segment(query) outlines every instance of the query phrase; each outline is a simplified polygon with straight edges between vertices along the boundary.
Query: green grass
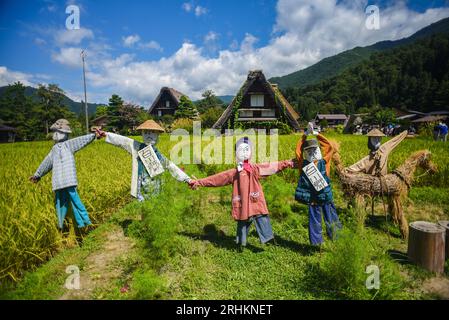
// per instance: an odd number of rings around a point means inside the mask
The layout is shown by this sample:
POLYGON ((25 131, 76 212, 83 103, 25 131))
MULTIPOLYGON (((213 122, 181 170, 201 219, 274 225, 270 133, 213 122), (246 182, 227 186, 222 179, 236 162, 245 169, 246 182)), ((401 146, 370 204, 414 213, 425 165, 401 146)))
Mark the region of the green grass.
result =
MULTIPOLYGON (((135 249, 123 254, 114 263, 123 269, 119 278, 90 297, 102 299, 406 299, 435 298, 421 293, 420 288, 423 281, 433 275, 405 262, 406 245, 395 226, 385 221, 380 202, 376 202, 376 216, 368 216, 362 224, 356 212, 347 208, 347 199, 343 198, 336 179, 333 184, 335 202, 345 230, 336 242, 326 241, 321 253, 308 244, 307 207, 294 201, 293 194, 296 185, 297 171, 290 169, 262 181, 277 242, 276 246, 261 246, 254 230, 250 233, 248 248, 239 253, 234 241, 236 225, 230 215, 231 187, 208 188, 192 191, 184 184, 176 183, 167 172, 163 174, 164 187, 160 195, 144 203, 132 202, 113 213, 111 217, 88 235, 80 247, 58 249, 59 253, 53 252, 53 258, 35 270, 31 269, 15 286, 4 288, 2 297, 9 299, 56 299, 64 293, 65 267, 71 264, 79 265, 82 273, 88 257, 102 250, 107 232, 121 228, 136 244, 135 249), (381 286, 379 291, 365 289, 365 267, 372 264, 379 265, 381 286), (125 286, 130 289, 125 293, 119 291, 125 286)), ((434 153, 434 161, 442 171, 432 177, 422 176, 413 189, 405 206, 409 221, 420 219, 434 221, 449 217, 449 196, 443 184, 447 179, 448 158, 444 156, 446 145, 419 139, 405 140, 391 155, 389 164, 392 169, 402 162, 411 152, 427 148, 434 153)), ((340 142, 343 161, 348 164, 366 153, 366 138, 333 134, 329 136, 340 142)), ((130 166, 130 158, 121 150, 101 144, 102 151, 117 153, 119 171, 111 171, 111 179, 129 182, 129 171, 121 172, 122 168, 130 166)), ((185 165, 185 171, 192 175, 203 177, 228 168, 233 165, 185 165)), ((293 157, 298 135, 281 136, 280 160, 293 157)), ((167 154, 174 143, 164 136, 159 144, 162 152, 167 154)), ((90 184, 86 175, 80 178, 80 189, 90 184)), ((51 200, 51 190, 46 190, 48 199, 51 200)), ((98 179, 95 171, 89 178, 98 179)), ((85 162, 78 161, 78 166, 83 167, 85 162)))

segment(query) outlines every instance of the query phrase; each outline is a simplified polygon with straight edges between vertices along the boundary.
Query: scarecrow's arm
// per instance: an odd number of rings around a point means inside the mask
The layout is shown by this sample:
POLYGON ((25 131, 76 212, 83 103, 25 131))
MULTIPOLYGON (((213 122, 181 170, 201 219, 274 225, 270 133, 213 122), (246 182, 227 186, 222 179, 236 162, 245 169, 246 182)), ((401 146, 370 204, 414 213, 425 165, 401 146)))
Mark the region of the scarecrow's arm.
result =
POLYGON ((152 147, 160 161, 164 168, 168 170, 173 178, 174 178, 178 181, 183 182, 188 182, 191 180, 189 176, 178 167, 178 166, 168 159, 161 153, 159 151, 156 147, 152 147))
POLYGON ((106 142, 122 148, 132 155, 133 151, 138 151, 140 147, 140 143, 130 138, 113 133, 107 132, 106 135, 106 142))
POLYGON ((195 181, 195 186, 212 187, 216 187, 228 185, 232 183, 235 176, 236 172, 237 169, 233 168, 235 169, 230 169, 202 179, 196 180, 195 181))
POLYGON ((265 163, 255 165, 257 166, 259 171, 259 175, 262 177, 269 176, 277 173, 287 168, 297 168, 298 166, 297 164, 298 162, 292 159, 293 160, 287 160, 276 162, 265 163))
POLYGON ((298 162, 301 163, 303 159, 302 152, 302 148, 303 144, 307 138, 307 135, 305 134, 301 137, 303 138, 299 140, 296 147, 296 154, 298 162))
POLYGON ((335 151, 336 150, 332 144, 326 137, 321 134, 318 134, 317 137, 318 140, 322 151, 323 157, 326 163, 326 172, 329 177, 330 175, 330 165, 332 158, 333 155, 335 151))
POLYGON ((95 139, 95 134, 89 134, 74 138, 66 141, 66 143, 69 149, 72 153, 74 153, 78 151, 90 143, 95 139))
POLYGON ((392 150, 399 145, 400 142, 405 139, 408 133, 406 129, 405 131, 388 141, 381 145, 379 149, 379 153, 383 155, 381 156, 387 157, 392 150))
POLYGON ((33 176, 39 179, 43 177, 46 174, 52 169, 52 162, 51 151, 44 159, 36 171, 33 176))
POLYGON ((366 156, 354 164, 345 169, 347 172, 352 173, 358 173, 363 172, 361 173, 366 173, 370 165, 370 155, 366 156))

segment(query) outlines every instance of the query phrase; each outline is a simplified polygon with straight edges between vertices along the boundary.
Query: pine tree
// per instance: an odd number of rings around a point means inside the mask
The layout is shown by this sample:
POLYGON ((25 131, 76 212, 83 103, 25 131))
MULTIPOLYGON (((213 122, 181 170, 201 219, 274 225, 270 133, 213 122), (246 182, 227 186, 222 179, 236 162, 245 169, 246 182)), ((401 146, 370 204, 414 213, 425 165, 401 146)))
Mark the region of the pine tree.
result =
POLYGON ((175 113, 175 118, 177 119, 181 118, 196 119, 198 118, 198 112, 190 99, 184 95, 180 97, 180 102, 177 109, 175 113))

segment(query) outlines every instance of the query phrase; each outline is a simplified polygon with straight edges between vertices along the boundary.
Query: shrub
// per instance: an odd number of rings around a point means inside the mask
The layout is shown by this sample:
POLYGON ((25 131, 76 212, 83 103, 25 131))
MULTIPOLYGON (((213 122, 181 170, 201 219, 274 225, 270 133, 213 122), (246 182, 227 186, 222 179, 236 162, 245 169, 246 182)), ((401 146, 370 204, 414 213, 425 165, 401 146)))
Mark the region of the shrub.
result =
POLYGON ((172 123, 171 129, 174 130, 179 129, 183 129, 191 133, 193 132, 193 120, 186 118, 179 118, 172 123))
POLYGON ((165 287, 164 281, 151 269, 149 270, 140 270, 136 271, 133 275, 133 280, 131 284, 131 288, 133 295, 133 299, 146 300, 150 300, 163 298, 165 287))

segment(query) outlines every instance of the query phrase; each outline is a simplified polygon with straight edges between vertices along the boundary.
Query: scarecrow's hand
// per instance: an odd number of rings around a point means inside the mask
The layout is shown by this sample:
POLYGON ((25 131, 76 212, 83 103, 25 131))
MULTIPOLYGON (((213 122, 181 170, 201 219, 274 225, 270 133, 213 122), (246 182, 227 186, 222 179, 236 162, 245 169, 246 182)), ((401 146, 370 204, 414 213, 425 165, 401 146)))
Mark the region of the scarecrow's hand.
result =
POLYGON ((35 183, 39 182, 40 178, 35 176, 31 176, 29 179, 31 182, 35 183))
POLYGON ((199 185, 198 181, 196 180, 191 180, 188 182, 190 189, 194 190, 198 189, 199 185))
POLYGON ((97 139, 102 139, 100 138, 106 137, 106 133, 100 129, 95 128, 95 134, 97 139))

